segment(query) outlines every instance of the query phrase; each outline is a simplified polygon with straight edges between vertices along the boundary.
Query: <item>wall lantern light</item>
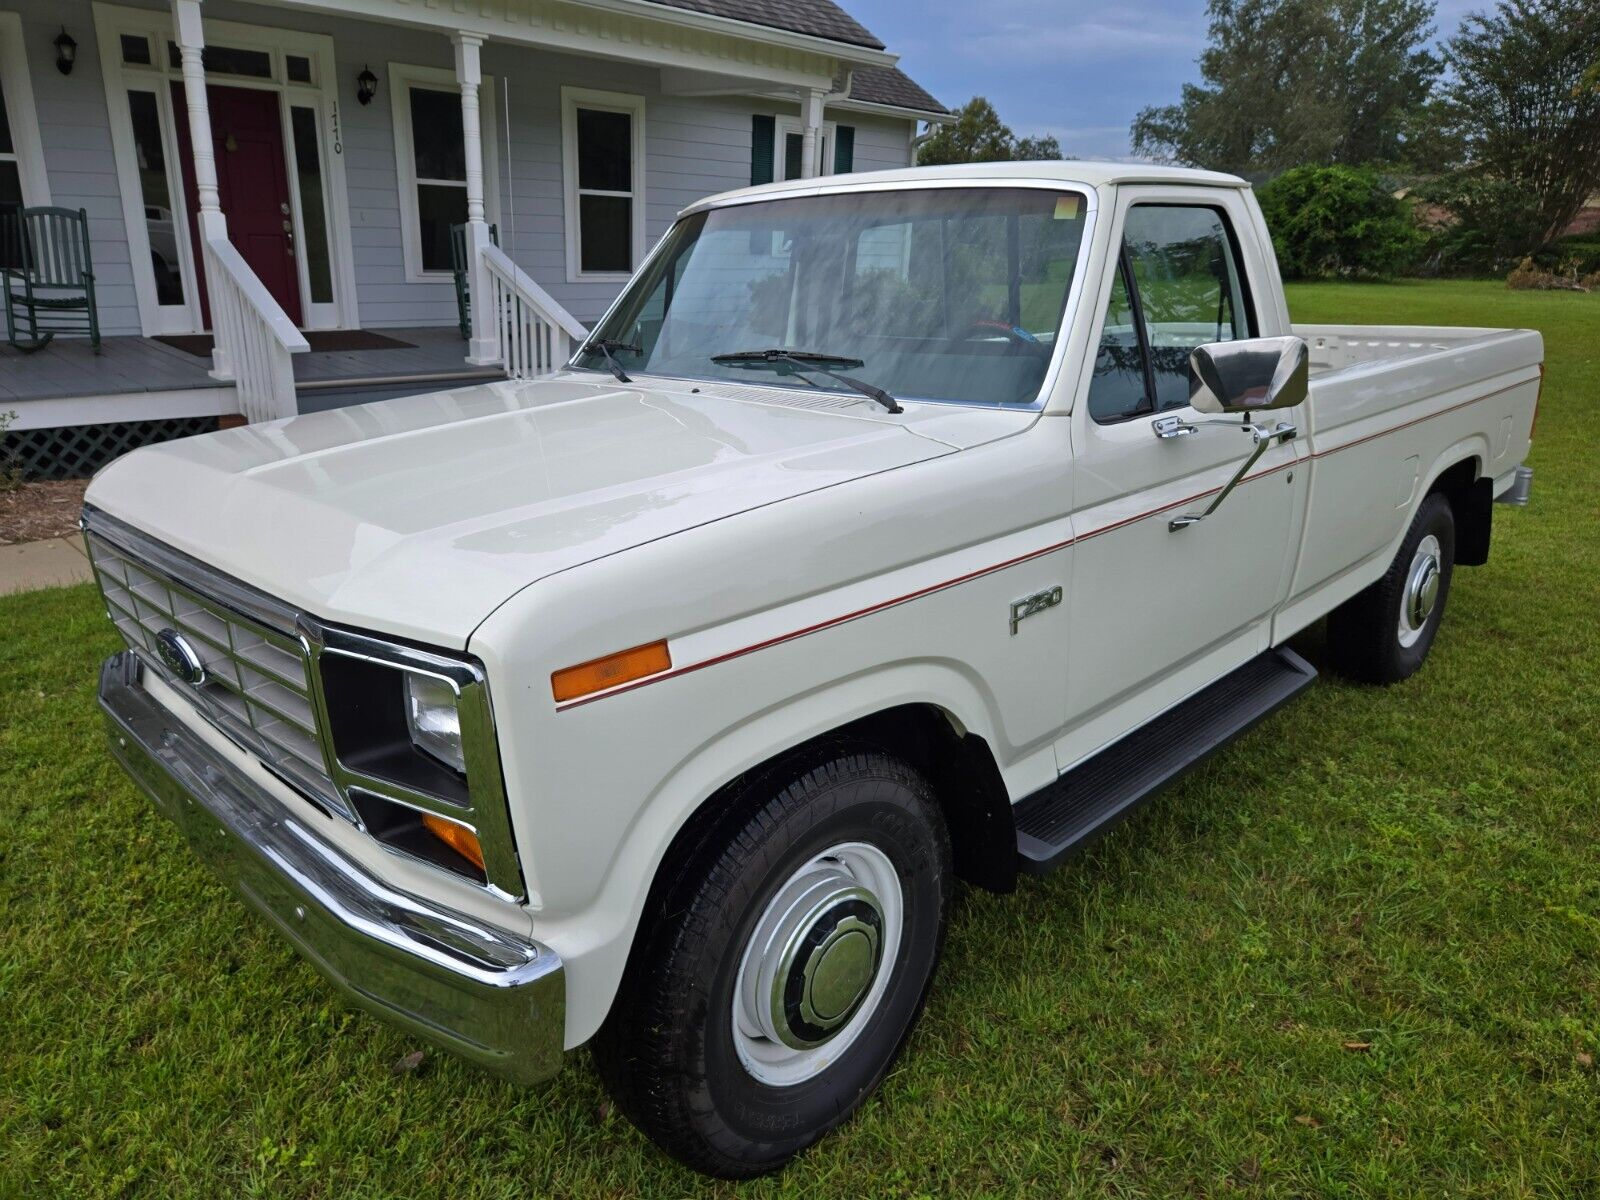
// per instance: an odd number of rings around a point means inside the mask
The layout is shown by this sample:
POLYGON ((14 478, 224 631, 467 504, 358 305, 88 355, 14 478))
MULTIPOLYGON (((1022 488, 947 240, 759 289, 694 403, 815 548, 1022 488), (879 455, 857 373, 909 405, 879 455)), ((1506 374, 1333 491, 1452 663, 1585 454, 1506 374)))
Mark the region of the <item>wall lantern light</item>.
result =
POLYGON ((77 43, 66 31, 64 26, 60 34, 53 42, 57 52, 56 64, 60 72, 64 75, 69 75, 72 71, 76 56, 77 43))
POLYGON ((371 72, 369 67, 365 66, 357 78, 357 98, 360 104, 364 106, 369 104, 377 92, 378 78, 371 72))

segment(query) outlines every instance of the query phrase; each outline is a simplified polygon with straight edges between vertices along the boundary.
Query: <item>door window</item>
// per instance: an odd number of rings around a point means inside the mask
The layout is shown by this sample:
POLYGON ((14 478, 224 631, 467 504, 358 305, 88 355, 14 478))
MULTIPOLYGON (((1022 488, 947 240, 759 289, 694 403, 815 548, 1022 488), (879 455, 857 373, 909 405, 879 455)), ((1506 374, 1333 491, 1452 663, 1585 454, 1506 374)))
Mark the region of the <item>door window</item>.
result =
POLYGON ((1109 304, 1089 395, 1090 416, 1101 423, 1188 405, 1189 399, 1189 355, 1196 346, 1254 336, 1254 325, 1236 242, 1222 210, 1203 206, 1141 205, 1130 208, 1124 226, 1122 262, 1109 304))

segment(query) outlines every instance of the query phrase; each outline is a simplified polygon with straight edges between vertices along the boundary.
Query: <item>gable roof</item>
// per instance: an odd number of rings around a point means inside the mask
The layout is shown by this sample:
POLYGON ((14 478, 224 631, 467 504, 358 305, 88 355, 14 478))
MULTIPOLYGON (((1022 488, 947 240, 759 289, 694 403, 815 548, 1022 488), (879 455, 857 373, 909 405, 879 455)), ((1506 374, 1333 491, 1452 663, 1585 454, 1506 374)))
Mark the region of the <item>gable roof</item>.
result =
POLYGON ((873 104, 946 116, 949 110, 917 83, 896 67, 861 66, 853 66, 849 100, 865 104, 873 104))
POLYGON ((877 50, 885 50, 885 44, 831 0, 649 0, 661 5, 728 19, 736 20, 877 50))

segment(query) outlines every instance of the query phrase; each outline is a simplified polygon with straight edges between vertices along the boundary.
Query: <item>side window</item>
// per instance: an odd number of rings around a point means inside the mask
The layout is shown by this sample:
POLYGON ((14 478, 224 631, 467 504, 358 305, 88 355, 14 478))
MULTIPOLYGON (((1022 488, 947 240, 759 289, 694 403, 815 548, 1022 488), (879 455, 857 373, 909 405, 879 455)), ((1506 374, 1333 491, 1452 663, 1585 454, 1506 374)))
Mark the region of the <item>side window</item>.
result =
POLYGON ((1188 355, 1198 345, 1255 336, 1251 308, 1231 231, 1221 210, 1203 206, 1141 205, 1130 208, 1124 224, 1123 256, 1108 309, 1088 399, 1090 415, 1100 423, 1185 406, 1189 396, 1188 355))
POLYGON ((1249 317, 1232 236, 1220 210, 1201 207, 1146 205, 1129 210, 1123 235, 1138 295, 1155 390, 1155 410, 1186 406, 1189 395, 1188 355, 1198 345, 1250 337, 1249 317))
POLYGON ((1102 423, 1120 420, 1149 409, 1143 353, 1127 281, 1125 256, 1120 262, 1114 280, 1088 395, 1089 412, 1093 419, 1102 423))

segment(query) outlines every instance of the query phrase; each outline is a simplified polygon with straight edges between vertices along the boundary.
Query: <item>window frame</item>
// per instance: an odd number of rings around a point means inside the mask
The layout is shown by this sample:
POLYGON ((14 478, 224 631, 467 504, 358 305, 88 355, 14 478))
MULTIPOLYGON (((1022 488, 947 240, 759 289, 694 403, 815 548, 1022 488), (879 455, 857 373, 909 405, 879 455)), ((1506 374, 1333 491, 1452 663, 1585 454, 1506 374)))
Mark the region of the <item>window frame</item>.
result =
POLYGON ((0 11, 0 87, 4 87, 4 102, 13 145, 12 151, 2 156, 4 161, 16 163, 24 207, 48 206, 52 203, 22 23, 19 14, 0 11))
POLYGON ((1224 205, 1153 198, 1146 200, 1137 200, 1127 206, 1117 231, 1115 270, 1123 276, 1140 351, 1145 393, 1141 406, 1124 414, 1110 417, 1097 417, 1089 407, 1089 397, 1094 383, 1094 362, 1104 335, 1105 320, 1109 312, 1110 291, 1108 286, 1106 303, 1102 306, 1097 336, 1088 364, 1087 381, 1083 395, 1083 405, 1091 421, 1100 426, 1116 426, 1136 419, 1177 411, 1191 405, 1175 405, 1163 410, 1156 406, 1157 390, 1148 329, 1144 317, 1144 306, 1137 276, 1128 247, 1126 229, 1128 216, 1140 208, 1183 208, 1208 210, 1218 217, 1226 237, 1239 286, 1240 302, 1245 318, 1245 338, 1259 337, 1260 323, 1241 242, 1232 219, 1224 205))
MULTIPOLYGON (((426 179, 417 177, 409 91, 414 87, 460 95, 460 84, 453 69, 392 62, 386 64, 396 159, 396 171, 404 268, 406 283, 451 283, 453 276, 451 269, 426 269, 423 264, 418 187, 423 184, 466 188, 466 181, 426 179)), ((479 107, 484 183, 485 220, 493 225, 499 222, 500 198, 494 77, 484 74, 479 91, 479 107)))
MULTIPOLYGON (((788 181, 782 174, 786 159, 786 135, 799 135, 803 139, 805 128, 799 117, 780 114, 775 119, 773 159, 774 171, 773 182, 788 181)), ((825 120, 819 129, 819 138, 823 143, 818 152, 820 162, 828 165, 828 170, 820 171, 819 175, 833 175, 832 164, 836 146, 837 121, 825 120)))
POLYGON ((564 86, 561 90, 562 122, 563 217, 566 248, 566 274, 568 283, 592 282, 625 283, 640 269, 646 254, 646 224, 645 99, 643 95, 564 86), (626 113, 630 118, 630 168, 631 192, 579 188, 577 115, 579 108, 597 111, 626 113), (629 270, 623 271, 586 271, 582 269, 580 195, 627 196, 631 201, 629 270))

